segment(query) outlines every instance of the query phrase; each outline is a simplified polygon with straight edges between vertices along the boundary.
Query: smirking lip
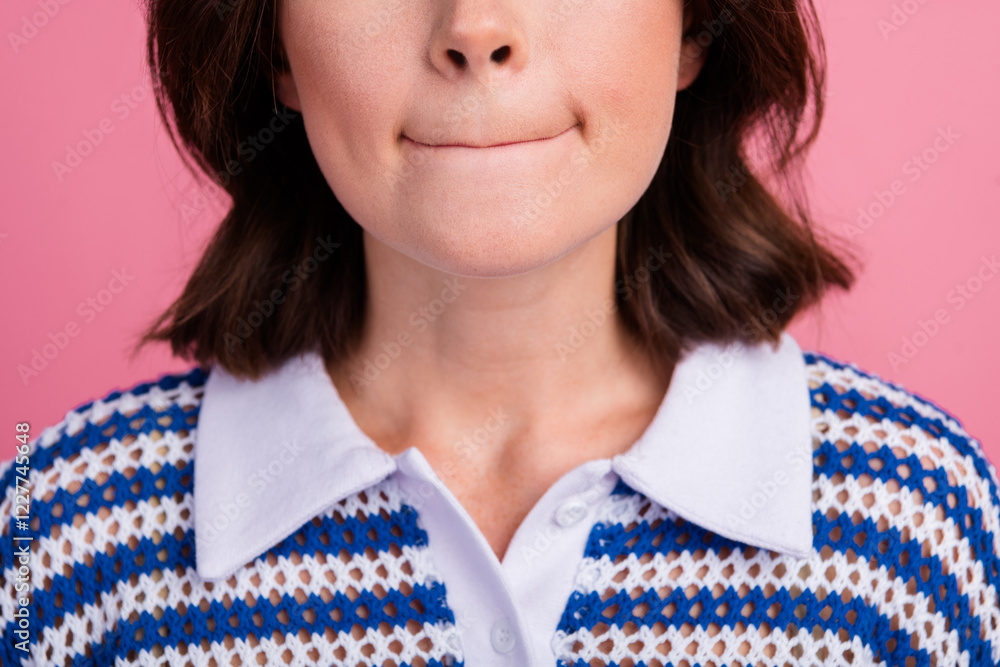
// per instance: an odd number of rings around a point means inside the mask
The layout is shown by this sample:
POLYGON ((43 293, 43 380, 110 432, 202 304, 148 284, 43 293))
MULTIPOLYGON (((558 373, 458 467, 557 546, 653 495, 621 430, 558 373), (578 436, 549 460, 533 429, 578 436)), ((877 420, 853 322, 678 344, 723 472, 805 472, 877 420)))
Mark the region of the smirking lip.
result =
POLYGON ((571 131, 571 130, 578 125, 574 125, 556 135, 534 139, 529 139, 499 143, 487 145, 477 145, 458 143, 450 143, 430 144, 413 139, 404 134, 403 140, 419 146, 430 148, 462 148, 482 150, 487 149, 502 148, 510 146, 548 141, 561 136, 571 131))
POLYGON ((468 182, 471 174, 477 179, 503 179, 513 173, 520 174, 537 173, 551 170, 555 165, 567 162, 574 148, 579 146, 577 126, 575 125, 560 133, 548 138, 481 147, 461 145, 431 145, 420 143, 403 134, 400 146, 406 163, 425 176, 435 176, 468 182))

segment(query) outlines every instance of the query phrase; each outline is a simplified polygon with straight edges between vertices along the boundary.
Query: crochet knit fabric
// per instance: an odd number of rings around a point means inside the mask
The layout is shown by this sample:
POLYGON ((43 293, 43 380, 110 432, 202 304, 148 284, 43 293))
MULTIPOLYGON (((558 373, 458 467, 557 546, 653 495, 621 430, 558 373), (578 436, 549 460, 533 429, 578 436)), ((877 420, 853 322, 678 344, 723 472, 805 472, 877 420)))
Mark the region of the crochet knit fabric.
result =
MULTIPOLYGON (((378 665, 384 667, 464 665, 459 631, 418 513, 407 505, 391 477, 336 504, 224 581, 204 582, 195 571, 193 520, 193 453, 204 372, 197 368, 185 374, 169 375, 77 408, 31 443, 26 482, 12 459, 0 464, 4 495, 0 508, 0 662, 4 665, 378 665), (18 598, 30 597, 27 652, 16 649, 18 598), (20 529, 11 514, 16 489, 31 496, 30 526, 20 529), (30 543, 28 591, 20 590, 15 549, 30 543)), ((620 482, 605 503, 578 564, 574 588, 551 643, 558 667, 780 665, 982 666, 1000 663, 1000 504, 996 471, 957 420, 932 404, 890 383, 824 356, 808 353, 814 447, 813 554, 806 560, 770 552, 717 536, 685 520, 620 482)))

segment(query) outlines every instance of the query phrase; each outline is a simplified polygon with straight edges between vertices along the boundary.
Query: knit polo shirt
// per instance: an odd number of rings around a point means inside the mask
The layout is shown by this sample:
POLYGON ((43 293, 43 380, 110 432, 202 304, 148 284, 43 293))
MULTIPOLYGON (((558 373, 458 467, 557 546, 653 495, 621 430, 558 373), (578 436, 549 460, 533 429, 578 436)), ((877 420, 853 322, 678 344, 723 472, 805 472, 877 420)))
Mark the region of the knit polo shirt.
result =
MULTIPOLYGON (((1000 665, 1000 503, 996 470, 954 416, 909 391, 826 356, 804 351, 785 333, 779 346, 699 344, 679 361, 664 400, 643 435, 622 455, 583 462, 549 487, 518 528, 501 561, 448 487, 449 466, 434 470, 414 446, 394 456, 377 447, 354 422, 315 352, 299 355, 257 381, 238 380, 219 368, 167 375, 76 408, 30 443, 29 465, 0 464, 4 493, 0 508, 0 661, 4 665, 263 665, 495 666, 960 665, 1000 665), (12 515, 17 495, 31 497, 27 528, 12 515)), ((455 457, 473 456, 506 417, 503 406, 484 406, 481 424, 453 446, 455 457)))

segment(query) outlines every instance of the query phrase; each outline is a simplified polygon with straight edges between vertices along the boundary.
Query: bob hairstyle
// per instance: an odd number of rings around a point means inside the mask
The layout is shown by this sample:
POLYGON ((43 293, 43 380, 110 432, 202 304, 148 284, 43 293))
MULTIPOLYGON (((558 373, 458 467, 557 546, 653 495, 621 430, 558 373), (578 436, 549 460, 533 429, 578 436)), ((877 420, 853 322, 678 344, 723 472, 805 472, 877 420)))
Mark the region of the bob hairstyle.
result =
MULTIPOLYGON (((614 298, 628 331, 665 373, 693 342, 776 342, 794 315, 818 302, 830 285, 849 290, 855 279, 852 268, 815 234, 801 183, 801 162, 817 135, 823 112, 826 63, 824 46, 812 0, 686 0, 694 15, 684 37, 708 52, 698 78, 677 95, 673 124, 664 155, 649 187, 618 225, 614 298), (650 253, 661 247, 672 258, 657 271, 643 273, 650 253)), ((348 357, 359 341, 365 316, 366 284, 361 227, 341 206, 315 162, 300 115, 275 100, 275 77, 288 66, 276 28, 277 0, 146 0, 148 29, 147 50, 157 108, 189 170, 204 172, 230 195, 233 202, 180 295, 141 335, 135 350, 153 341, 169 342, 174 354, 206 364, 217 363, 238 377, 256 378, 293 355, 317 348, 329 364, 348 357), (263 147, 252 138, 273 137, 263 147)))

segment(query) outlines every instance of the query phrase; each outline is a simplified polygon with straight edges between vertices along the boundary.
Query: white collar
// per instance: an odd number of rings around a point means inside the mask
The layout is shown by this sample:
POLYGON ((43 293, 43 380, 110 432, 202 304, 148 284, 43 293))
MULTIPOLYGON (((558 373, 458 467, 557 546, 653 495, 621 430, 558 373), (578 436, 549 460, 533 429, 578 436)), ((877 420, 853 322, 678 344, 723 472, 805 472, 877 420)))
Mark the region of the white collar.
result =
MULTIPOLYGON (((769 344, 721 346, 705 342, 696 346, 677 363, 667 393, 651 424, 628 452, 612 457, 612 469, 631 487, 689 521, 715 533, 747 544, 800 557, 811 554, 813 537, 811 495, 813 477, 810 399, 804 357, 796 341, 785 332, 776 351, 769 344)), ((384 479, 397 468, 396 460, 359 429, 329 378, 319 353, 309 352, 293 358, 257 381, 239 380, 216 365, 204 385, 195 445, 194 510, 197 572, 205 579, 223 578, 259 556, 333 504, 384 479)))

